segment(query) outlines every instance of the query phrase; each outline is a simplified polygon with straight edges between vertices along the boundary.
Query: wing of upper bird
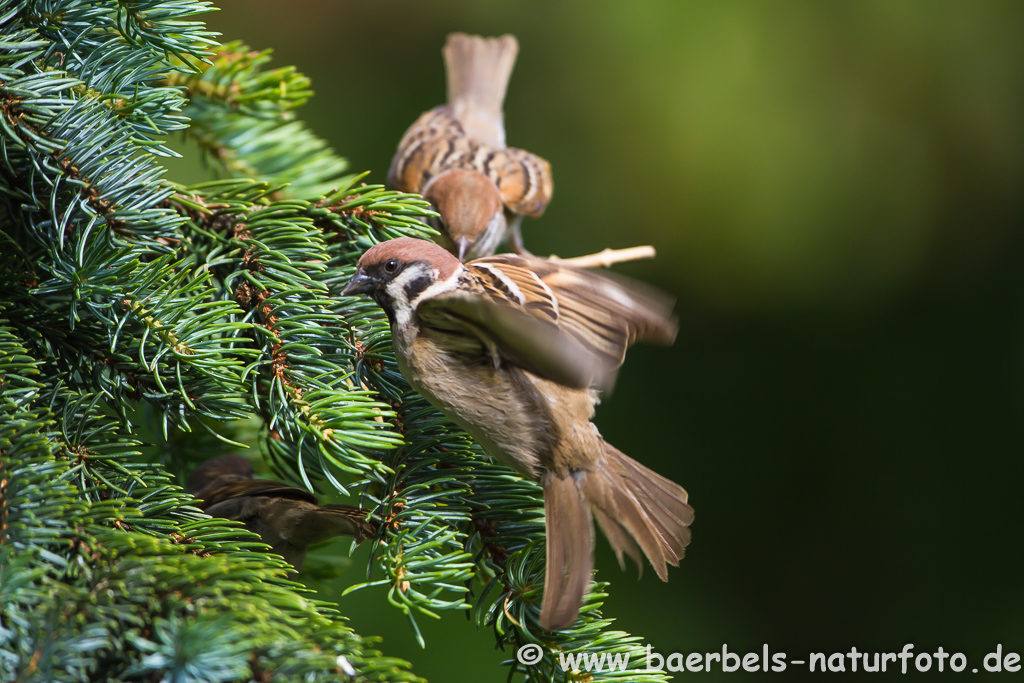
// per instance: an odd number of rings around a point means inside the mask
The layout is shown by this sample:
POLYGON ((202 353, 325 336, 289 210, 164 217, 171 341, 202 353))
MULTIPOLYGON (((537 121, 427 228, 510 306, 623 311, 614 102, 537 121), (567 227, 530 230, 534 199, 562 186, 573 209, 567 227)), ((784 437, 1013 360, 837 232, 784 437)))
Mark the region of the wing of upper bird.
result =
POLYGON ((495 148, 467 136, 462 126, 447 106, 441 106, 422 114, 403 136, 388 173, 388 186, 403 192, 422 192, 429 180, 441 172, 452 169, 476 171, 485 175, 497 186, 505 206, 511 212, 530 217, 541 216, 551 199, 553 186, 550 164, 543 158, 518 148, 495 148))

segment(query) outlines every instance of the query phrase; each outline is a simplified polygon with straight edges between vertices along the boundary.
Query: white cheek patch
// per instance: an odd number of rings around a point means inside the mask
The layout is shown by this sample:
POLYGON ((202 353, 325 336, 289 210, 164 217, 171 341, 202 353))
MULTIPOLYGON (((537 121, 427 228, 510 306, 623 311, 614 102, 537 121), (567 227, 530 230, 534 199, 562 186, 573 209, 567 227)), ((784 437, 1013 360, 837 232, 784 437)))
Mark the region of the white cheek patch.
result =
POLYGON ((438 281, 439 271, 423 263, 414 263, 405 269, 386 285, 385 289, 392 303, 397 324, 404 327, 410 323, 414 312, 419 302, 455 288, 457 284, 459 272, 457 271, 447 280, 438 281), (416 280, 426 279, 431 282, 426 288, 420 289, 416 285, 416 280), (409 294, 410 290, 416 292, 410 300, 409 294))
MULTIPOLYGON (((458 284, 458 280, 461 273, 462 269, 458 268, 447 280, 438 280, 421 292, 412 303, 414 308, 417 303, 455 289, 458 284)), ((431 270, 433 277, 437 278, 440 273, 436 270, 431 270)))
POLYGON ((405 291, 405 285, 409 279, 403 279, 404 273, 387 284, 385 289, 393 303, 396 309, 404 307, 408 307, 409 303, 405 291))
MULTIPOLYGON (((400 301, 408 304, 412 303, 408 296, 409 286, 416 281, 425 278, 431 282, 435 281, 438 275, 437 271, 422 263, 413 263, 404 269, 387 284, 386 290, 396 303, 400 301)), ((414 300, 420 298, 415 295, 414 300)))
POLYGON ((420 264, 413 264, 400 273, 386 285, 385 290, 391 300, 397 324, 402 327, 407 326, 410 321, 413 308, 407 294, 407 286, 419 277, 429 276, 427 268, 420 264))
POLYGON ((411 309, 406 298, 404 287, 396 280, 389 283, 386 287, 387 294, 391 300, 396 322, 400 328, 405 328, 409 323, 411 316, 411 309))

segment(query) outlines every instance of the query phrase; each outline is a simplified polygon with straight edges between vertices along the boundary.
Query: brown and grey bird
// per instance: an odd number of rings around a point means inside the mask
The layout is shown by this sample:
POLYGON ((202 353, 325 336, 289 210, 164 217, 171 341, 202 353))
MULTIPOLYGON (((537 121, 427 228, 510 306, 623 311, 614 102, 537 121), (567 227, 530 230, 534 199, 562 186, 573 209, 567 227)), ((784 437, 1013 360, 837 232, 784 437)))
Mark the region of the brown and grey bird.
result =
POLYGON ((506 146, 503 113, 504 98, 518 51, 518 43, 512 34, 490 39, 458 33, 449 35, 443 53, 447 74, 448 102, 421 115, 403 136, 389 170, 388 183, 393 189, 422 194, 441 215, 437 225, 444 246, 464 261, 493 254, 505 240, 515 251, 525 254, 520 229, 522 216, 540 217, 550 200, 553 188, 550 166, 546 160, 523 150, 506 146))
POLYGON ((546 576, 540 623, 546 630, 568 627, 576 618, 591 577, 594 536, 592 518, 596 518, 622 564, 625 553, 640 566, 641 550, 662 580, 667 580, 667 564, 677 565, 689 541, 693 513, 685 489, 645 467, 605 442, 591 420, 599 389, 610 388, 628 346, 639 339, 670 345, 677 334, 670 299, 637 283, 547 261, 508 254, 478 259, 464 264, 440 247, 425 240, 400 238, 378 244, 365 252, 343 294, 369 293, 389 317, 398 366, 411 385, 477 441, 489 455, 543 484, 547 542, 546 576))
POLYGON ((211 516, 244 522, 247 529, 260 535, 263 541, 295 567, 296 572, 301 570, 308 546, 338 536, 351 536, 360 542, 376 532, 376 525, 367 519, 368 511, 349 505, 319 505, 316 497, 308 491, 279 482, 254 478, 251 463, 243 457, 230 455, 212 458, 201 464, 189 477, 186 490, 202 501, 199 507, 211 516))

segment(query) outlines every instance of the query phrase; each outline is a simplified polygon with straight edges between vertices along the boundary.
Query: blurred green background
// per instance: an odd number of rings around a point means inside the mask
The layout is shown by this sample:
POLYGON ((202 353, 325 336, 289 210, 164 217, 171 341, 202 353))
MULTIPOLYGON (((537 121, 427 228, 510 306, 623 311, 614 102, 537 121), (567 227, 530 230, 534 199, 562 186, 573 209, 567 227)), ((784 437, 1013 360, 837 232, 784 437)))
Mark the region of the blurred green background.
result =
MULTIPOLYGON (((509 142, 550 159, 557 189, 547 214, 524 225, 526 243, 535 253, 573 256, 611 247, 654 244, 659 258, 617 269, 657 284, 677 297, 682 332, 672 349, 635 347, 614 394, 599 409, 597 423, 609 442, 688 488, 697 514, 690 554, 664 585, 651 573, 620 572, 605 541, 598 548, 599 577, 612 582, 606 613, 660 652, 759 651, 763 642, 797 660, 809 651, 895 651, 912 642, 916 652, 962 651, 974 667, 996 644, 1024 653, 1024 459, 1024 234, 1024 2, 574 2, 216 0, 222 11, 206 18, 224 37, 275 50, 275 65, 293 64, 312 78, 317 95, 299 114, 373 182, 382 182, 399 137, 420 112, 442 102, 445 91, 440 49, 448 32, 515 33, 522 47, 505 108, 509 142)), ((492 640, 455 612, 426 625, 427 650, 418 649, 406 622, 377 589, 341 598, 342 609, 360 633, 384 635, 384 651, 411 660, 419 674, 439 682, 505 680, 492 640)), ((700 674, 701 680, 814 679, 802 666, 781 674, 700 674)), ((314 583, 330 598, 363 576, 364 548, 341 580, 314 583)), ((190 160, 173 166, 176 180, 198 180, 203 173, 190 160)), ((318 551, 319 560, 333 562, 348 546, 340 542, 318 551)))

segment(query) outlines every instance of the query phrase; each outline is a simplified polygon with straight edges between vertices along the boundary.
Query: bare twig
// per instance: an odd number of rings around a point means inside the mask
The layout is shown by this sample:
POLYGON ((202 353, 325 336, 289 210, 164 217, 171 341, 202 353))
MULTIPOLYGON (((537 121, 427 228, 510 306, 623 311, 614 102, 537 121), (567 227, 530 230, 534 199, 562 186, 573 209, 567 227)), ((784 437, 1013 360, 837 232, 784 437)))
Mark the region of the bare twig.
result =
POLYGON ((607 248, 597 253, 576 257, 563 259, 554 255, 550 256, 549 260, 579 268, 608 267, 616 263, 655 258, 656 253, 653 246, 646 245, 622 249, 613 249, 607 248))

